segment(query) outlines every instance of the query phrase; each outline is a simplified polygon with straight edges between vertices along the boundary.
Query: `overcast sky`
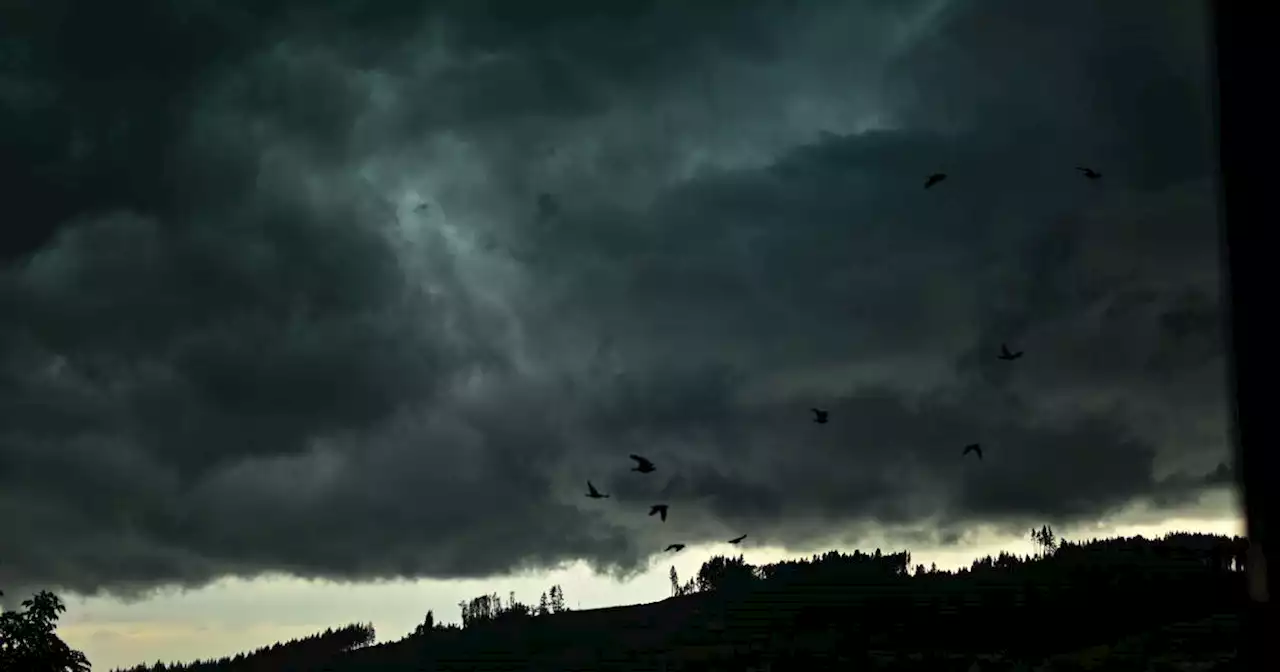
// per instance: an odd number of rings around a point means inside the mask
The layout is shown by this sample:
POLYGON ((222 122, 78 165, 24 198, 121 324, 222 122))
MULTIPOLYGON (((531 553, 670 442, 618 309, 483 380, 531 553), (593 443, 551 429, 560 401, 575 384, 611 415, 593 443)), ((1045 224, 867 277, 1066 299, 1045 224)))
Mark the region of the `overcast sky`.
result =
POLYGON ((7 9, 0 65, 0 170, 6 208, 0 242, 0 586, 13 598, 43 586, 96 597, 74 630, 97 667, 154 658, 142 637, 95 658, 93 627, 209 617, 211 633, 270 593, 286 606, 232 649, 383 613, 332 608, 323 624, 283 578, 182 593, 151 591, 281 575, 354 583, 325 599, 383 604, 373 580, 422 579, 439 605, 515 581, 450 582, 518 573, 534 592, 562 579, 601 604, 663 598, 667 562, 653 556, 672 541, 702 546, 747 532, 746 550, 763 555, 881 543, 943 558, 1049 522, 1067 530, 1192 519, 1233 526, 1215 211, 1208 72, 1200 3, 1189 0, 688 2, 390 2, 129 2, 7 9), (651 456, 656 473, 630 473, 629 452, 651 456), (659 500, 672 508, 665 525, 644 514, 659 500), (1004 342, 1027 355, 1013 363, 995 359, 1004 342), (585 499, 587 478, 613 497, 585 499), (831 411, 827 425, 811 422, 810 406, 831 411), (979 441, 985 460, 960 454, 979 441), (931 172, 949 179, 924 191, 931 172))

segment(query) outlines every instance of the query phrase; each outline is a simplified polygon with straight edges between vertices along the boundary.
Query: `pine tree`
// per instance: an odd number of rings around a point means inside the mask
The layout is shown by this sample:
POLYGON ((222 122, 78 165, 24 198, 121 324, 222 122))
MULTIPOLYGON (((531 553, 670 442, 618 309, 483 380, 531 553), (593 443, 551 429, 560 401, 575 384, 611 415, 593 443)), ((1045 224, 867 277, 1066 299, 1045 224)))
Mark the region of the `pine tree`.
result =
POLYGON ((551 587, 549 596, 551 613, 561 613, 566 611, 562 589, 558 584, 551 587))
POLYGON ((426 615, 423 623, 418 625, 415 629, 413 635, 419 636, 428 634, 435 629, 435 621, 433 611, 429 610, 426 615))
POLYGON ((1049 556, 1058 547, 1058 542, 1049 526, 1044 525, 1038 530, 1033 528, 1030 535, 1032 540, 1041 547, 1041 556, 1049 556))

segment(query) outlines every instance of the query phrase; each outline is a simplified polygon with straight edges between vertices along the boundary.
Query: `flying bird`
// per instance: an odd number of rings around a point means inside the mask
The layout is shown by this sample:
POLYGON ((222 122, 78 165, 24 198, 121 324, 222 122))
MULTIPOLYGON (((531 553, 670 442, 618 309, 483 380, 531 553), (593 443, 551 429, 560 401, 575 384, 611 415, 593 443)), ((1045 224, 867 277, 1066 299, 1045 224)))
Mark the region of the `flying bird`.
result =
POLYGON ((828 411, 816 408, 810 408, 814 415, 814 422, 820 424, 825 424, 828 420, 828 411))
POLYGON ((658 504, 656 505, 652 505, 649 512, 648 516, 660 515, 661 521, 666 522, 668 510, 668 505, 664 504, 658 504))
POLYGON ((983 452, 980 444, 975 443, 969 445, 964 448, 962 453, 962 457, 970 453, 975 453, 980 461, 983 457, 983 452))
POLYGON ((1001 349, 1001 353, 998 357, 998 359, 1009 361, 1015 360, 1023 356, 1023 351, 1012 352, 1008 347, 1007 344, 1002 344, 1001 349))
POLYGON ((936 173, 928 176, 923 188, 928 189, 947 178, 946 173, 936 173))
POLYGON ((665 551, 669 551, 678 552, 686 547, 684 544, 672 544, 666 547, 665 551))
POLYGON ((1082 173, 1084 177, 1091 180, 1095 180, 1101 177, 1101 173, 1098 172, 1090 168, 1084 167, 1076 167, 1076 169, 1082 173))
POLYGON ((637 466, 632 468, 632 471, 636 471, 642 473, 650 473, 656 470, 656 468, 651 461, 646 458, 632 453, 629 457, 637 463, 637 466))
POLYGON ((594 485, 589 481, 587 481, 589 492, 585 496, 592 499, 609 498, 611 495, 600 493, 594 485))
POLYGON ((748 535, 744 534, 740 536, 730 540, 726 543, 728 543, 736 545, 743 541, 748 535))

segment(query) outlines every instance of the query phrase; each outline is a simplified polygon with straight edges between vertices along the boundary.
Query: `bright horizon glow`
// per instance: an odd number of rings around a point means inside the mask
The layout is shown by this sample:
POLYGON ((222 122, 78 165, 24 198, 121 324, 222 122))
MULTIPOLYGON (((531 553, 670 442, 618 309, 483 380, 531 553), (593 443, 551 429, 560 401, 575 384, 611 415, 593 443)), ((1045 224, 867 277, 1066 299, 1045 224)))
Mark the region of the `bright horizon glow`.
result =
MULTIPOLYGON (((693 545, 673 557, 655 556, 648 571, 624 582, 592 573, 583 562, 545 573, 461 580, 410 580, 357 583, 339 583, 277 575, 253 579, 224 579, 202 588, 187 591, 167 590, 131 605, 106 597, 65 596, 69 609, 58 632, 69 645, 86 653, 95 670, 110 670, 146 662, 187 662, 236 654, 355 622, 373 623, 379 643, 397 640, 413 630, 431 609, 438 623, 458 622, 458 602, 495 591, 505 601, 512 590, 520 602, 536 604, 539 594, 555 583, 563 587, 569 608, 579 610, 655 602, 670 597, 669 568, 675 566, 682 582, 696 575, 701 564, 712 555, 738 552, 755 565, 802 557, 832 549, 791 550, 771 547, 732 548, 721 545, 693 545)), ((1058 531, 1061 537, 1076 541, 1119 536, 1159 537, 1174 530, 1243 536, 1244 526, 1241 517, 1205 518, 1190 514, 1155 523, 1077 525, 1058 531)), ((972 539, 951 547, 912 551, 911 563, 951 570, 969 565, 975 559, 1004 551, 1026 556, 1036 550, 1029 539, 995 535, 979 530, 972 539)), ((881 550, 902 551, 901 545, 880 545, 881 550)), ((875 541, 857 547, 865 551, 875 547, 875 541)), ((835 549, 851 553, 853 547, 835 549)))

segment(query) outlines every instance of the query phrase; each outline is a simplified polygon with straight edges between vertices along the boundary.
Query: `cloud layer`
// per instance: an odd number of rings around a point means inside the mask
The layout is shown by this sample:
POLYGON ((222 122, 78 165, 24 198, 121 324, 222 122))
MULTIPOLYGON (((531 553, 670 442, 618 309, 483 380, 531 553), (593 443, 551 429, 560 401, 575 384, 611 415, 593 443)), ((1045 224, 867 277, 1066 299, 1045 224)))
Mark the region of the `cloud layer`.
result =
POLYGON ((972 523, 1090 520, 1142 499, 1177 507, 1228 481, 1218 277, 1202 17, 1165 3, 876 2, 620 3, 608 12, 565 3, 520 3, 389 3, 318 11, 290 2, 177 9, 139 1, 113 10, 114 33, 79 8, 63 23, 31 9, 5 68, 2 176, 13 196, 0 249, 0 518, 0 583, 120 591, 276 570, 327 577, 476 576, 587 559, 604 571, 633 571, 669 541, 699 542, 750 531, 751 541, 799 547, 863 530, 934 530, 940 539, 972 523), (652 456, 656 474, 629 474, 628 452, 652 456), (1013 365, 993 359, 1003 341, 1028 352, 1013 365), (665 526, 643 515, 659 499, 672 505, 665 526), (588 477, 614 497, 601 503, 582 497, 588 477), (940 169, 952 177, 926 193, 922 177, 940 169), (959 459, 969 442, 984 444, 985 461, 959 459), (810 423, 809 406, 830 409, 829 425, 810 423), (1097 167, 1103 179, 1083 180, 1074 165, 1097 167))

